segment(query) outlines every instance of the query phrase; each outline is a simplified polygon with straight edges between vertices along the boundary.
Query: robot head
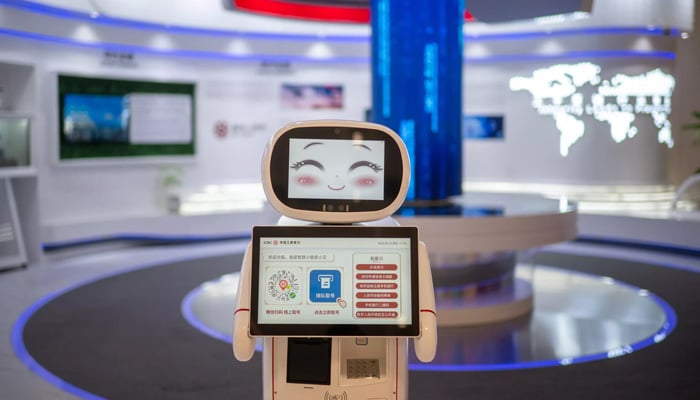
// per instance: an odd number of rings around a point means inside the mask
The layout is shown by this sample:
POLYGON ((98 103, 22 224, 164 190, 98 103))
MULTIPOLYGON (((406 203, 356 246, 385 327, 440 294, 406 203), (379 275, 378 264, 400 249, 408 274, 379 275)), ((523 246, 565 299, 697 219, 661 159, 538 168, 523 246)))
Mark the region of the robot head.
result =
POLYGON ((273 136, 263 156, 262 171, 263 186, 268 200, 277 211, 290 218, 323 223, 351 223, 378 220, 392 215, 404 201, 410 179, 410 166, 406 148, 399 136, 387 127, 371 123, 348 121, 307 121, 286 125, 273 136))

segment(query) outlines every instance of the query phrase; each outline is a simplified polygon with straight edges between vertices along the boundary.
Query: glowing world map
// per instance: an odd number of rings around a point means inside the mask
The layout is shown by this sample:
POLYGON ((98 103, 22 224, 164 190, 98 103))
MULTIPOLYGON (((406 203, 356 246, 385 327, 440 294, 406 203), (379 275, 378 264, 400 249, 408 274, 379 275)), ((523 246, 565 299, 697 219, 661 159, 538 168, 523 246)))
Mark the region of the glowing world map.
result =
POLYGON ((527 90, 532 96, 532 106, 542 115, 551 115, 560 133, 560 154, 566 158, 571 148, 585 133, 585 125, 581 117, 585 115, 593 116, 596 120, 609 124, 611 137, 615 142, 620 143, 629 138, 633 138, 639 132, 634 123, 639 114, 649 115, 658 129, 658 142, 673 148, 673 141, 669 117, 671 110, 671 97, 675 84, 675 78, 657 69, 638 75, 630 75, 617 74, 609 80, 601 80, 600 74, 601 68, 594 64, 586 62, 575 64, 561 64, 535 70, 531 77, 512 77, 509 84, 511 90, 516 91, 527 90), (582 91, 586 85, 590 85, 589 95, 585 96, 582 91))

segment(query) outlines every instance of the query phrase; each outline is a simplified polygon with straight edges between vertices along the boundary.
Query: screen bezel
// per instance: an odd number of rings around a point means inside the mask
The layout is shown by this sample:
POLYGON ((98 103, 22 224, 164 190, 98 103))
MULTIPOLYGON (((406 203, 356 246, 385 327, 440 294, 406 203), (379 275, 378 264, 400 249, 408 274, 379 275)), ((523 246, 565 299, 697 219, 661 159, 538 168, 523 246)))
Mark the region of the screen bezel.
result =
POLYGON ((418 233, 416 227, 325 226, 255 226, 253 230, 252 241, 250 331, 251 336, 286 336, 309 337, 356 336, 365 337, 372 336, 391 337, 417 337, 420 332, 419 316, 418 251, 418 233), (387 324, 264 324, 258 322, 258 316, 259 306, 258 302, 260 279, 260 240, 265 237, 304 238, 382 238, 410 238, 410 257, 411 323, 407 325, 387 324))
POLYGON ((401 151, 395 140, 385 132, 381 130, 363 127, 321 126, 297 127, 289 130, 279 137, 274 146, 270 155, 269 180, 275 195, 284 205, 292 209, 301 210, 327 212, 370 212, 382 210, 390 206, 397 198, 401 189, 402 181, 404 172, 401 151), (384 142, 384 191, 382 200, 350 199, 324 199, 290 198, 288 192, 289 176, 290 172, 289 143, 290 139, 343 140, 356 140, 359 132, 363 140, 375 140, 384 142))

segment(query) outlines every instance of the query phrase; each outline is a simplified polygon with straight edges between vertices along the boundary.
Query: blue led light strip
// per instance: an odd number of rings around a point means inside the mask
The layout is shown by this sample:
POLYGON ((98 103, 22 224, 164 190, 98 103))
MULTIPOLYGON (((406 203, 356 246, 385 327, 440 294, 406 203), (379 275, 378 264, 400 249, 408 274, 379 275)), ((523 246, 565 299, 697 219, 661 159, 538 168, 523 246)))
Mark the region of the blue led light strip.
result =
MULTIPOLYGON (((232 335, 223 333, 211 328, 199 320, 193 311, 193 304, 197 297, 200 296, 204 289, 204 285, 200 285, 186 295, 181 304, 180 310, 183 317, 191 326, 208 336, 220 341, 231 344, 232 342, 232 335)), ((262 342, 259 338, 256 342, 255 350, 259 352, 263 352, 262 342)))
POLYGON ((22 362, 34 373, 52 385, 78 397, 87 400, 103 400, 103 398, 73 385, 50 372, 37 362, 29 353, 23 341, 23 332, 27 322, 38 310, 51 301, 61 295, 90 282, 85 282, 78 285, 72 286, 46 296, 23 312, 14 325, 11 334, 11 343, 17 357, 22 362))
POLYGON ((590 59, 613 58, 650 58, 674 60, 676 56, 674 52, 660 51, 615 50, 586 50, 582 51, 571 51, 552 54, 514 54, 496 55, 484 57, 464 57, 465 63, 489 63, 550 60, 571 59, 590 59))
MULTIPOLYGON (((315 41, 342 42, 369 42, 369 35, 333 35, 273 33, 191 27, 144 22, 125 18, 119 18, 71 10, 26 0, 0 0, 0 5, 58 18, 78 20, 96 24, 123 27, 133 29, 157 31, 165 31, 170 33, 181 34, 242 38, 262 40, 315 41)), ((505 41, 535 39, 544 37, 606 35, 632 35, 655 36, 669 36, 676 37, 680 35, 679 29, 675 28, 649 27, 586 27, 578 28, 561 29, 552 31, 535 31, 504 33, 488 33, 482 34, 466 33, 464 38, 470 41, 486 41, 501 40, 505 41)))
MULTIPOLYGON (((18 38, 56 44, 119 52, 129 52, 165 56, 248 62, 295 62, 317 64, 369 64, 369 57, 342 57, 314 58, 306 56, 270 54, 261 54, 239 55, 215 51, 170 49, 159 49, 143 46, 96 42, 85 42, 70 38, 50 36, 43 34, 0 28, 0 35, 10 36, 18 38)), ((468 63, 490 63, 547 60, 577 59, 616 58, 638 58, 675 59, 675 54, 671 52, 652 51, 612 50, 595 50, 593 51, 575 51, 556 54, 526 54, 500 55, 485 57, 465 57, 464 61, 468 63)))
POLYGON ((52 251, 81 246, 121 241, 146 242, 166 243, 181 242, 189 243, 210 242, 229 240, 247 240, 251 238, 250 233, 234 234, 210 235, 165 235, 125 233, 109 235, 96 237, 55 242, 42 243, 42 250, 47 251, 52 251))
POLYGON ((98 42, 85 42, 70 38, 52 36, 36 33, 0 28, 0 35, 12 36, 19 38, 56 44, 119 52, 128 52, 178 57, 192 58, 215 59, 231 61, 278 62, 294 62, 319 64, 361 64, 369 62, 367 57, 334 57, 321 59, 306 56, 266 54, 236 55, 222 52, 198 50, 168 49, 159 49, 143 46, 98 42))
POLYGON ((191 325, 201 332, 219 341, 230 343, 232 342, 232 336, 220 332, 207 326, 198 319, 193 311, 193 303, 202 292, 205 286, 201 285, 189 292, 185 297, 181 303, 180 311, 184 319, 191 325))

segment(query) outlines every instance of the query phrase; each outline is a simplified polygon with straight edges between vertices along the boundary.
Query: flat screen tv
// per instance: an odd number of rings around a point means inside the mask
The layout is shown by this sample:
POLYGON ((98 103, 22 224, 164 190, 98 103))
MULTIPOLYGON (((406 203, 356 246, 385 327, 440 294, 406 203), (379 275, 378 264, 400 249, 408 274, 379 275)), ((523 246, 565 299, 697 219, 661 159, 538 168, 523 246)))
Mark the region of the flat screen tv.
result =
POLYGON ((195 83, 146 81, 58 75, 59 129, 59 159, 64 160, 133 157, 190 156, 195 155, 195 83))

